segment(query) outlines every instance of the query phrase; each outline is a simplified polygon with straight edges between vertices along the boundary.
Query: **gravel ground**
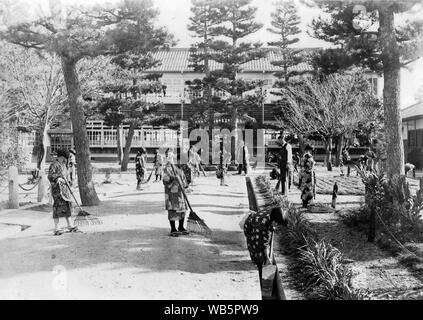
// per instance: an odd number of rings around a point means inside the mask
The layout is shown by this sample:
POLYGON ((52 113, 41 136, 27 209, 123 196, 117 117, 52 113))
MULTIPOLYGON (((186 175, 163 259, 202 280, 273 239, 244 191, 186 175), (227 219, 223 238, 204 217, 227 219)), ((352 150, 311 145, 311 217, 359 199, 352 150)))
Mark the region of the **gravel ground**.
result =
POLYGON ((220 187, 215 176, 199 178, 193 192, 189 197, 195 210, 206 222, 213 231, 211 238, 193 235, 176 238, 170 237, 167 216, 164 206, 163 184, 151 183, 142 191, 135 190, 133 174, 111 175, 112 184, 102 184, 104 175, 95 176, 96 188, 102 201, 102 205, 83 209, 100 217, 104 224, 97 226, 80 227, 84 233, 65 234, 57 237, 52 235, 52 223, 50 206, 0 211, 0 299, 198 299, 247 300, 261 298, 257 270, 250 260, 244 237, 238 224, 242 217, 249 210, 244 177, 234 176, 229 179, 229 187, 220 187), (22 233, 17 226, 11 227, 3 223, 12 223, 32 225, 22 233))

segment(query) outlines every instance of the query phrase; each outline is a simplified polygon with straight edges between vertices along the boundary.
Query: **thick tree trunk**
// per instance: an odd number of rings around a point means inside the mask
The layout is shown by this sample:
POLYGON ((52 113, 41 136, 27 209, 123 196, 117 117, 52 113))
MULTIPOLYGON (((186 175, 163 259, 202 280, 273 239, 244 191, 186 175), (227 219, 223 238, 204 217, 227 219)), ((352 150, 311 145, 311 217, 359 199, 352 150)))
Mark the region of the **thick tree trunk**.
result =
POLYGON ((337 167, 338 166, 340 165, 340 161, 342 156, 342 150, 344 143, 345 139, 344 138, 344 134, 341 134, 337 139, 336 153, 336 157, 335 162, 337 167))
POLYGON ((209 164, 212 165, 213 163, 213 137, 214 119, 214 114, 215 113, 211 112, 209 114, 209 136, 209 164))
POLYGON ((37 168, 39 171, 39 179, 40 179, 38 187, 37 198, 37 202, 42 202, 47 196, 47 189, 48 181, 46 176, 44 170, 46 159, 48 139, 48 132, 49 126, 47 119, 40 133, 41 139, 37 161, 37 168))
POLYGON ((384 77, 384 83, 383 100, 384 108, 385 128, 387 144, 387 159, 386 166, 388 175, 391 176, 395 174, 404 174, 404 150, 402 138, 402 122, 400 112, 400 69, 399 50, 395 35, 394 18, 394 4, 384 4, 379 6, 379 15, 380 25, 379 34, 382 52, 382 57, 384 77))
POLYGON ((332 171, 332 145, 333 139, 332 137, 328 137, 326 141, 326 163, 327 169, 328 171, 332 171))
POLYGON ((117 142, 117 152, 118 158, 117 156, 118 164, 121 165, 122 161, 122 156, 123 150, 122 150, 121 133, 121 126, 120 124, 117 128, 116 132, 117 142))
POLYGON ((302 134, 297 134, 299 143, 299 153, 301 157, 304 154, 305 150, 305 140, 302 134))
POLYGON ((238 131, 237 133, 238 125, 238 115, 237 108, 234 107, 232 112, 231 125, 231 131, 235 133, 231 138, 231 160, 232 164, 235 164, 236 156, 236 150, 238 143, 238 131))
POLYGON ((39 151, 37 157, 37 169, 41 170, 44 166, 45 162, 45 156, 47 153, 46 147, 47 148, 48 135, 47 130, 48 132, 49 126, 46 124, 40 129, 39 134, 41 139, 39 147, 39 151))
POLYGON ((74 143, 75 141, 78 183, 81 201, 83 205, 88 206, 98 205, 100 201, 95 190, 95 187, 92 178, 93 173, 90 158, 89 142, 86 129, 86 121, 83 109, 82 99, 82 95, 78 78, 76 71, 76 61, 62 57, 61 59, 64 78, 68 94, 73 131, 74 143))
POLYGON ((131 123, 128 131, 128 135, 126 139, 125 146, 122 163, 121 166, 121 171, 127 171, 128 169, 128 165, 130 158, 130 154, 132 141, 135 131, 136 125, 132 123, 131 123))

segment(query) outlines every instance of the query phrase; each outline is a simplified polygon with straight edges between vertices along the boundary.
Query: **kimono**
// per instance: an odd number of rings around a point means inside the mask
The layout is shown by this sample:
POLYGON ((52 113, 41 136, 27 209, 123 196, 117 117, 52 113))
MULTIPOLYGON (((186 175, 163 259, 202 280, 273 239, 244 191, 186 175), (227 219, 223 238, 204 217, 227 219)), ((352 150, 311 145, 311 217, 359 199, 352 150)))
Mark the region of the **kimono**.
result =
POLYGON ((197 175, 198 175, 199 177, 200 173, 201 157, 196 151, 194 155, 195 163, 195 170, 197 175))
POLYGON ((163 180, 165 195, 165 207, 168 212, 168 219, 171 221, 177 221, 185 218, 185 212, 187 209, 185 199, 181 188, 177 180, 179 180, 183 187, 187 187, 187 182, 181 169, 170 163, 167 163, 163 170, 163 180))
POLYGON ((244 231, 251 260, 257 265, 259 266, 263 265, 266 261, 265 253, 265 249, 270 247, 270 236, 272 227, 272 223, 269 214, 264 212, 252 212, 245 221, 244 226, 244 231))
POLYGON ((71 153, 70 152, 68 162, 69 172, 69 176, 70 180, 72 183, 74 182, 76 177, 75 176, 75 163, 76 163, 75 159, 75 155, 71 153))
POLYGON ((193 181, 193 172, 192 167, 188 164, 187 164, 180 165, 188 185, 192 183, 193 181))
POLYGON ((303 202, 303 206, 307 206, 308 203, 313 200, 314 176, 314 166, 315 162, 312 156, 308 151, 303 156, 301 163, 301 187, 300 185, 301 193, 301 198, 303 202))
POLYGON ((342 176, 344 173, 344 165, 347 165, 347 175, 348 177, 350 173, 351 157, 349 153, 348 149, 344 148, 342 151, 340 159, 340 164, 339 164, 342 176))
POLYGON ((156 154, 154 158, 154 165, 155 175, 160 175, 160 177, 163 173, 163 159, 162 155, 158 154, 156 154))
POLYGON ((198 159, 195 155, 199 156, 198 155, 193 148, 191 148, 188 153, 188 166, 190 167, 191 171, 191 180, 193 181, 195 176, 198 175, 199 170, 199 166, 198 159))
POLYGON ((135 159, 136 165, 136 176, 138 184, 140 184, 144 179, 145 174, 146 170, 146 165, 145 154, 141 154, 143 155, 137 155, 135 159))
POLYGON ((68 186, 64 182, 59 180, 59 178, 63 178, 68 179, 68 172, 65 165, 62 164, 57 160, 50 165, 48 173, 48 180, 50 181, 53 200, 53 219, 57 219, 63 217, 70 217, 72 212, 72 202, 70 192, 68 186))
POLYGON ((221 182, 224 183, 224 180, 227 175, 227 171, 228 167, 231 162, 231 154, 225 150, 224 151, 220 151, 220 160, 217 172, 216 173, 218 179, 221 179, 221 182))

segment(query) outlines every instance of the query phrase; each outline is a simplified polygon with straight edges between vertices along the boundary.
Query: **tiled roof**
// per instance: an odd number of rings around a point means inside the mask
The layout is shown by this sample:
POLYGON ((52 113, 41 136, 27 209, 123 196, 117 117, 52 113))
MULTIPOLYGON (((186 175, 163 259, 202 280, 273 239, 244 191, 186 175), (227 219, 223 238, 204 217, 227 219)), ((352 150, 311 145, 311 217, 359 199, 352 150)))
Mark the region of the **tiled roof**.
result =
POLYGON ((401 116, 403 120, 411 118, 419 117, 423 117, 423 102, 419 102, 419 103, 412 105, 406 108, 401 110, 401 116))
MULTIPOLYGON (((193 69, 189 67, 189 59, 190 53, 188 48, 172 48, 168 51, 159 51, 154 54, 155 58, 161 61, 161 65, 148 71, 152 72, 193 72, 193 69)), ((266 57, 264 58, 248 62, 242 66, 243 72, 274 72, 282 70, 282 68, 273 66, 271 63, 273 61, 282 60, 282 56, 274 51, 269 51, 266 57)), ((308 71, 312 71, 312 67, 306 63, 302 63, 290 69, 301 72, 308 71)), ((215 70, 220 68, 220 64, 211 60, 211 69, 215 70)), ((304 50, 310 50, 309 48, 304 50)))

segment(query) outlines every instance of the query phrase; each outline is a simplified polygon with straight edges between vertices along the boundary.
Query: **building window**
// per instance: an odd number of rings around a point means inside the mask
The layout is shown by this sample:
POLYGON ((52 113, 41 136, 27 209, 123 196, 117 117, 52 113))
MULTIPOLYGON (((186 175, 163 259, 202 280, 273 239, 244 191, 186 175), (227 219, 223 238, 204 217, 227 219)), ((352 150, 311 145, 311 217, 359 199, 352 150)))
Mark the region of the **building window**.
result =
POLYGON ((272 86, 274 81, 272 80, 274 79, 267 79, 263 80, 263 85, 266 86, 272 86))
POLYGON ((407 123, 408 131, 408 146, 411 147, 416 147, 417 145, 417 134, 416 125, 416 121, 414 120, 415 121, 410 121, 407 123))
POLYGON ((57 134, 53 133, 50 135, 51 147, 51 153, 55 153, 60 149, 66 149, 68 150, 72 148, 72 135, 70 134, 57 134))
POLYGON ((423 147, 423 129, 420 129, 415 131, 416 133, 416 146, 419 147, 423 147))

